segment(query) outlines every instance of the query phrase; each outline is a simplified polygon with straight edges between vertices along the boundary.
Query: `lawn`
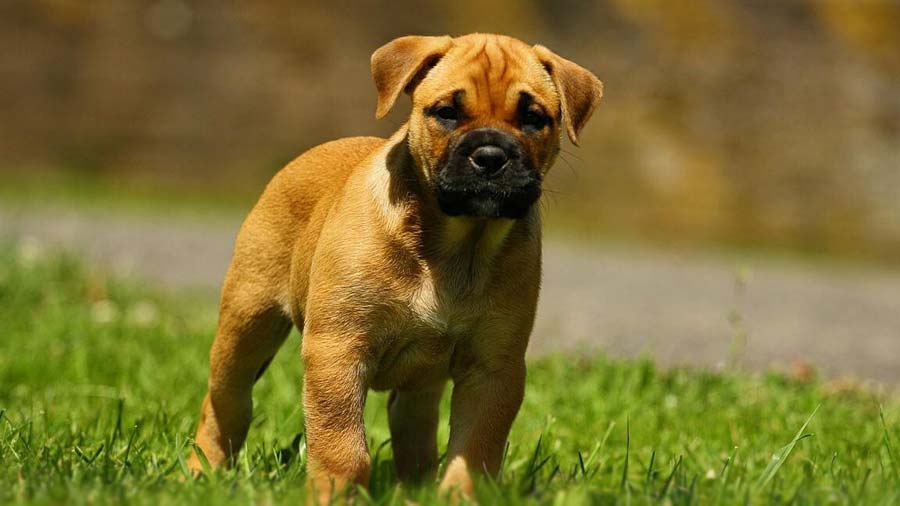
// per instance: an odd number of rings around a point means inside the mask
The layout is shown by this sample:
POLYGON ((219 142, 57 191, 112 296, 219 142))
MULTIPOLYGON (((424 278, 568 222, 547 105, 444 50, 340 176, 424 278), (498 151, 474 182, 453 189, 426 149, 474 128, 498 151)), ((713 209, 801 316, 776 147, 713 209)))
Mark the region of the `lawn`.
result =
MULTIPOLYGON (((162 293, 134 281, 111 279, 67 257, 30 248, 7 247, 0 251, 0 503, 266 504, 303 502, 305 465, 299 337, 294 333, 255 391, 256 413, 248 443, 235 468, 194 481, 186 480, 184 465, 206 379, 207 353, 215 327, 215 299, 203 293, 162 293)), ((514 426, 500 478, 478 484, 479 503, 538 504, 900 504, 900 400, 896 393, 846 382, 829 382, 739 371, 719 373, 688 369, 660 370, 650 361, 558 356, 531 360, 526 400, 514 426)), ((359 493, 362 503, 406 505, 439 502, 435 487, 399 488, 392 469, 384 393, 369 396, 366 417, 374 468, 370 489, 359 493)), ((440 439, 447 438, 446 405, 440 439)))

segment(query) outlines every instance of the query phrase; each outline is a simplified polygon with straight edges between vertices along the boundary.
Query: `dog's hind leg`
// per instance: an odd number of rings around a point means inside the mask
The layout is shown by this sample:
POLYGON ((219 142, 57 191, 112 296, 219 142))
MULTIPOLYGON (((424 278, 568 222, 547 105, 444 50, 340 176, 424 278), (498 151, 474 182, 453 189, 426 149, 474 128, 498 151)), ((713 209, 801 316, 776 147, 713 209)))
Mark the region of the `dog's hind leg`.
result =
POLYGON ((414 482, 422 481, 434 477, 438 461, 436 434, 439 420, 439 404, 446 384, 442 382, 428 388, 413 391, 403 390, 392 390, 388 403, 389 421, 396 471, 401 481, 414 482))
MULTIPOLYGON (((291 329, 291 320, 278 305, 260 304, 257 293, 247 287, 238 287, 226 281, 226 288, 223 292, 218 330, 210 354, 209 390, 203 402, 200 419, 196 435, 196 442, 212 468, 230 464, 231 457, 239 451, 245 439, 252 418, 252 387, 276 354, 291 329)), ((203 467, 197 454, 193 453, 188 463, 194 473, 201 472, 203 467)))

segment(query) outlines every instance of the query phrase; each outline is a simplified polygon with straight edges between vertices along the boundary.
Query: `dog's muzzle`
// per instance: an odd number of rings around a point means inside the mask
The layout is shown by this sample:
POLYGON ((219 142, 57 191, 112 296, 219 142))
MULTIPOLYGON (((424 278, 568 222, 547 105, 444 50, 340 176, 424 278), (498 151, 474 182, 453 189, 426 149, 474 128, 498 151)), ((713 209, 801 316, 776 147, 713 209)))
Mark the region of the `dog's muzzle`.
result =
POLYGON ((443 213, 453 216, 465 216, 518 219, 524 217, 541 193, 541 178, 514 137, 497 129, 483 128, 473 130, 461 136, 451 149, 447 161, 438 173, 437 184, 438 202, 443 213))

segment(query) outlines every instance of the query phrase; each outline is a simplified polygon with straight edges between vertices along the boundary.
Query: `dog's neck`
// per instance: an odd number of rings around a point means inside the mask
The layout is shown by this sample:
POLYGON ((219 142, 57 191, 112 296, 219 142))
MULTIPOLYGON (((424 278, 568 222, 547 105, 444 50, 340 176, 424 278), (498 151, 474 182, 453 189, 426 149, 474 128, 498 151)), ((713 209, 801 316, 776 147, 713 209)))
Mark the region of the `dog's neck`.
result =
POLYGON ((450 272, 473 279, 483 278, 495 258, 501 254, 514 230, 527 233, 539 233, 539 221, 536 207, 529 216, 520 220, 502 218, 498 219, 447 215, 440 211, 435 194, 417 166, 408 146, 406 129, 405 125, 388 142, 383 156, 384 166, 376 162, 370 183, 381 224, 392 237, 401 238, 407 249, 432 269, 450 272))

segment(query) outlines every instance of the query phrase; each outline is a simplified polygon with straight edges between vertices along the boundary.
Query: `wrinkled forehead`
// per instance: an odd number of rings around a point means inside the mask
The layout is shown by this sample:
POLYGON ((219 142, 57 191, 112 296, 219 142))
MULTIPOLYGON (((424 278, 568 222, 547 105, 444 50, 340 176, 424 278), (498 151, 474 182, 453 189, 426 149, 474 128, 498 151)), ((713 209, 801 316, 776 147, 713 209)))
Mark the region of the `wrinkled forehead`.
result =
POLYGON ((559 108, 559 99, 549 75, 530 47, 516 39, 493 37, 478 37, 473 39, 455 39, 454 46, 429 73, 416 92, 417 101, 436 102, 462 91, 462 97, 467 106, 489 107, 491 111, 515 107, 522 93, 527 93, 551 113, 559 108))

